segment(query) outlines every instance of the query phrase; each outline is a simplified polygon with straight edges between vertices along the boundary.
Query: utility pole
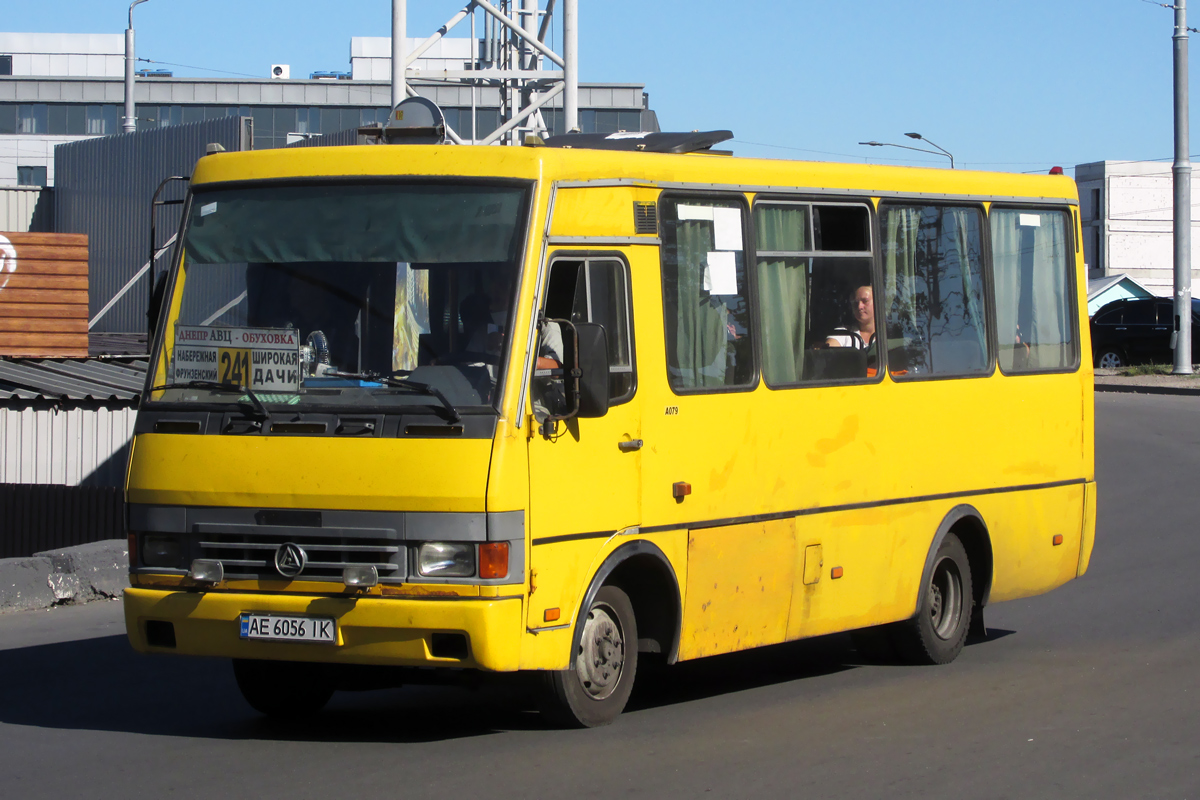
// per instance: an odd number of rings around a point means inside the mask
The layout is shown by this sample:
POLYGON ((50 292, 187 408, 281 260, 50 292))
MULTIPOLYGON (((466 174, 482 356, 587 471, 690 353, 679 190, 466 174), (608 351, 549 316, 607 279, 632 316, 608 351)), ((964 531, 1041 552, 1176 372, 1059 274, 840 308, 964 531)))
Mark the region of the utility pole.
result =
POLYGON ((392 71, 391 92, 392 109, 406 98, 406 8, 407 0, 392 0, 391 67, 392 71))
POLYGON ((148 0, 133 0, 129 7, 128 20, 128 26, 125 32, 125 67, 124 90, 124 116, 122 126, 123 132, 127 133, 136 131, 136 122, 134 96, 135 74, 135 38, 132 14, 135 6, 148 0))
POLYGON ((1173 221, 1174 245, 1174 277, 1175 341, 1173 374, 1192 374, 1191 330, 1192 326, 1191 255, 1191 168, 1189 152, 1188 37, 1186 14, 1186 0, 1174 0, 1175 24, 1173 39, 1174 83, 1174 123, 1175 157, 1173 167, 1174 206, 1173 221))
POLYGON ((564 133, 579 130, 578 99, 578 0, 565 0, 563 14, 563 53, 565 62, 564 67, 564 133))

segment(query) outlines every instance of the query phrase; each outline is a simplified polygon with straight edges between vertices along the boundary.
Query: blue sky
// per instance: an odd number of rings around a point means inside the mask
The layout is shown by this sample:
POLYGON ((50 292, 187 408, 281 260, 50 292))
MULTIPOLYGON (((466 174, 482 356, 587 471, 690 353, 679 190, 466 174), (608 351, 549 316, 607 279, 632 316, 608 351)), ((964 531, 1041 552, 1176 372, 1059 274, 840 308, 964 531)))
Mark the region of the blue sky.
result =
MULTIPOLYGON (((709 0, 580 0, 582 80, 644 83, 664 130, 731 128, 739 156, 945 165, 945 159, 895 149, 860 147, 858 141, 875 140, 912 144, 902 134, 916 130, 954 153, 960 167, 1026 172, 1105 159, 1170 159, 1172 154, 1171 11, 1143 0, 742 0, 738 3, 709 0)), ((291 63, 293 74, 348 69, 350 37, 390 35, 390 0, 151 0, 134 11, 140 57, 265 77, 271 63, 291 63)), ((127 0, 9 0, 0 23, 7 31, 120 33, 125 27, 127 0)), ((430 34, 462 6, 457 0, 409 0, 409 36, 430 34)), ((172 66, 177 75, 221 77, 221 73, 172 66)), ((1200 28, 1200 2, 1195 3, 1191 23, 1200 28)), ((1195 65, 1191 80, 1200 89, 1195 65)))

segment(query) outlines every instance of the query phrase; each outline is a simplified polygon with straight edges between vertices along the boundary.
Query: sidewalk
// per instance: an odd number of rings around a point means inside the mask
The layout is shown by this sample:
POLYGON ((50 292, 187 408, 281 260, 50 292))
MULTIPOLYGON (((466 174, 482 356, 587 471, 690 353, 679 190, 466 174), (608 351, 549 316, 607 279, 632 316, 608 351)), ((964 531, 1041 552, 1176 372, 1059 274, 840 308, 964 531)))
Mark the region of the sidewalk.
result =
POLYGON ((1118 392, 1175 395, 1193 395, 1200 396, 1200 367, 1195 375, 1181 375, 1159 374, 1124 376, 1121 369, 1095 369, 1095 391, 1100 392, 1118 392))

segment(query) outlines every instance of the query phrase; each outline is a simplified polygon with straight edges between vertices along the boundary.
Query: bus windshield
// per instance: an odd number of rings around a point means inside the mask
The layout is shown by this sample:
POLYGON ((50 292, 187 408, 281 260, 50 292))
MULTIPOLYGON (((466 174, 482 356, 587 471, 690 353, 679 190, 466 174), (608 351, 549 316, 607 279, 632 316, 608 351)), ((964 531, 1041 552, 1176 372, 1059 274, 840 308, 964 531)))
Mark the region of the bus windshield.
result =
POLYGON ((183 257, 160 354, 166 387, 152 392, 154 401, 224 403, 237 399, 228 389, 246 387, 265 405, 354 407, 385 411, 398 407, 432 404, 426 386, 437 390, 455 409, 494 406, 511 330, 520 252, 528 209, 526 188, 512 185, 420 184, 326 185, 240 187, 194 193, 183 238, 183 257))

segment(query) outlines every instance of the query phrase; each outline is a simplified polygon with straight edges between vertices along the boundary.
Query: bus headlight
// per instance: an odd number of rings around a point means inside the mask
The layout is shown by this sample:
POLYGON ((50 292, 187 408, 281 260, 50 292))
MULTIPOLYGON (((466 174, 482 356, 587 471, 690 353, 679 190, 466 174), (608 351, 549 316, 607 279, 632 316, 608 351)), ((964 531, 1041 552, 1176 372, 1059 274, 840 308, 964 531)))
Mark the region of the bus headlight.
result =
POLYGON ((418 571, 423 577, 472 577, 475 572, 475 545, 471 543, 423 543, 419 548, 417 562, 418 571))
POLYGON ((147 567, 180 568, 183 555, 182 544, 178 535, 146 534, 142 537, 141 548, 141 560, 147 567))

